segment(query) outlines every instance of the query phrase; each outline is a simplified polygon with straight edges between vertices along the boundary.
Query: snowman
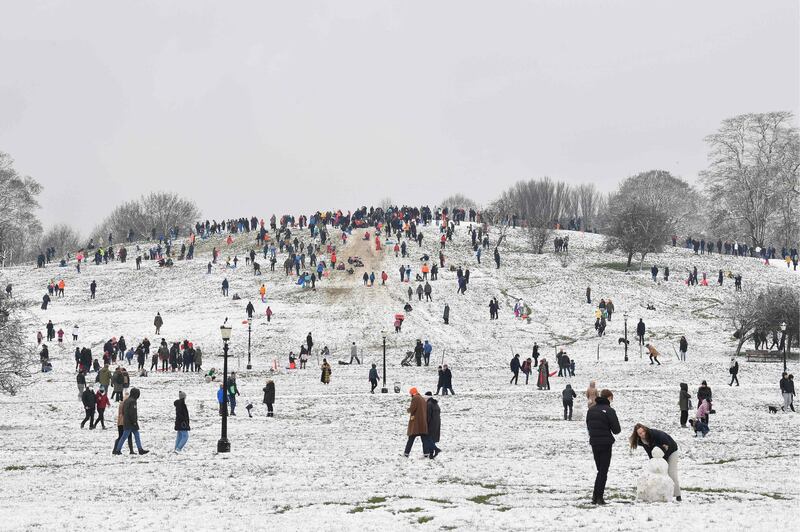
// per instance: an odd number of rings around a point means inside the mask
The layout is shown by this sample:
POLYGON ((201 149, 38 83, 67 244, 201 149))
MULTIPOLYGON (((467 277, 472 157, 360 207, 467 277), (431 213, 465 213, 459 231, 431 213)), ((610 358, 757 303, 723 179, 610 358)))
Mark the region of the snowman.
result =
POLYGON ((668 502, 672 500, 674 485, 673 481, 668 474, 668 465, 664 457, 663 449, 656 447, 652 451, 652 458, 648 461, 642 474, 639 479, 637 486, 637 499, 644 502, 668 502))

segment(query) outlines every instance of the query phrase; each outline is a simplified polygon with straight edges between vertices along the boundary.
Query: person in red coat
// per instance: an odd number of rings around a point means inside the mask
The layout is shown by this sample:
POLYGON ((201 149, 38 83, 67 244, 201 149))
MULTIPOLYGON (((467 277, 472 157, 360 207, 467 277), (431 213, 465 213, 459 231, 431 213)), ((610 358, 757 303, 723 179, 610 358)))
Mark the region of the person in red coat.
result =
POLYGON ((96 407, 98 416, 94 423, 92 427, 93 428, 97 426, 97 424, 101 424, 103 430, 106 429, 104 421, 104 410, 110 405, 110 401, 107 395, 106 390, 104 386, 100 386, 99 390, 96 393, 96 407))

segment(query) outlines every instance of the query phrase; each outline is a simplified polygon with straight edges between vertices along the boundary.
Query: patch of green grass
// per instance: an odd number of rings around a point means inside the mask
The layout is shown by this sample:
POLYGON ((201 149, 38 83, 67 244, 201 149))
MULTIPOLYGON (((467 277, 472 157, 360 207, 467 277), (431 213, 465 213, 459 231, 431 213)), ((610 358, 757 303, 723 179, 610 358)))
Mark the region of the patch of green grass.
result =
POLYGON ((357 506, 348 511, 348 513, 352 514, 356 513, 360 513, 364 511, 366 509, 362 506, 357 506))
POLYGON ((6 471, 18 471, 25 470, 27 466, 12 465, 11 466, 7 466, 3 469, 6 471))
POLYGON ((431 516, 421 516, 417 519, 417 523, 422 524, 433 520, 435 518, 431 516))
POLYGON ((492 490, 497 488, 497 484, 483 483, 478 484, 483 488, 486 489, 490 489, 492 490))
POLYGON ((502 506, 496 508, 496 511, 501 512, 505 512, 510 510, 511 508, 512 507, 502 506))
POLYGON ((791 498, 778 493, 759 493, 759 495, 777 500, 791 500, 791 498))
POLYGON ((275 511, 276 514, 282 514, 292 509, 293 508, 289 505, 286 505, 280 508, 275 511))
POLYGON ((386 502, 387 498, 379 496, 375 496, 367 500, 367 503, 372 504, 381 503, 386 502))
POLYGON ((449 504, 450 502, 450 500, 446 499, 430 498, 429 499, 425 499, 428 501, 441 504, 449 504))
POLYGON ((419 507, 412 507, 414 508, 410 508, 402 510, 398 510, 398 513, 414 513, 423 511, 423 509, 419 507))
POLYGON ((627 262, 606 262, 602 263, 596 263, 588 266, 592 268, 604 269, 608 269, 616 271, 624 272, 628 270, 627 262))
POLYGON ((479 495, 466 499, 477 504, 489 504, 490 499, 500 496, 505 495, 504 493, 488 493, 490 494, 479 495))
POLYGON ((690 492, 709 493, 747 493, 742 491, 730 488, 717 488, 695 487, 682 487, 681 490, 690 492))

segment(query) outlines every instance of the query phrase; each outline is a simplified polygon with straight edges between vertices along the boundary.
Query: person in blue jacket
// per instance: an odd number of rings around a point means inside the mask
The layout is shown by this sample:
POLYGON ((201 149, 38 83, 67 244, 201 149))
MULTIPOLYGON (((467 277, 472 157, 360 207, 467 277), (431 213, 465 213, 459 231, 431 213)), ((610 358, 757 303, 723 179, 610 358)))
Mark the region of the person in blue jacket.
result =
POLYGON ((433 348, 429 341, 427 339, 424 341, 423 350, 423 355, 425 367, 429 365, 430 358, 433 348))

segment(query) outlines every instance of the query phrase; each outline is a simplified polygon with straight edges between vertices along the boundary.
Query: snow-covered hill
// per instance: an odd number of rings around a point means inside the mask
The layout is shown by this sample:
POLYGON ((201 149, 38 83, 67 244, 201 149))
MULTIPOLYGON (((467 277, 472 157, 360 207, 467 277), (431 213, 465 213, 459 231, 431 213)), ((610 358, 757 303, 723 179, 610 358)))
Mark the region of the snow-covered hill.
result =
POLYGON ((103 526, 110 517, 138 527, 210 528, 233 522, 252 528, 313 529, 387 528, 498 529, 589 525, 603 530, 640 528, 652 521, 683 528, 760 529, 782 525, 798 505, 798 422, 795 415, 770 415, 766 405, 779 405, 779 365, 741 362, 740 387, 728 388, 728 362, 735 346, 723 309, 736 301, 732 278, 716 287, 716 271, 741 272, 745 289, 777 283, 800 285, 798 273, 764 265, 755 259, 695 254, 678 247, 648 258, 642 271, 620 272, 621 257, 602 252, 602 236, 570 232, 569 255, 530 255, 524 231, 510 228, 501 249, 501 268, 495 268, 489 249, 478 266, 463 222, 445 250, 446 264, 433 285, 433 302, 413 300, 400 334, 393 331, 393 317, 408 299, 408 283, 399 283, 400 264, 410 264, 415 277, 422 253, 438 256, 438 227, 425 227, 422 247, 409 242, 410 258, 396 258, 391 249, 378 252, 356 232, 338 253, 340 261, 357 254, 378 279, 374 287, 364 287, 360 268, 352 275, 339 271, 318 283, 315 291, 301 288, 283 273, 280 253, 275 273, 260 256, 261 277, 244 264, 249 235, 239 236, 229 248, 219 236, 197 246, 196 259, 163 269, 146 260, 138 272, 132 261, 95 266, 35 269, 27 265, 2 271, 2 285, 13 283, 15 297, 28 299, 31 351, 35 351, 35 334, 49 320, 65 331, 65 346, 51 345, 54 372, 35 375, 34 384, 15 397, 4 397, 0 444, 2 528, 63 527, 103 526), (234 324, 230 363, 242 391, 239 416, 230 420, 231 455, 215 454, 219 427, 214 384, 190 373, 156 373, 131 379, 142 391, 139 410, 146 457, 110 454, 116 430, 79 430, 82 409, 77 397, 70 334, 75 322, 81 326, 80 346, 90 345, 97 356, 105 339, 122 335, 134 346, 142 339, 190 340, 204 349, 204 368, 222 366, 219 326, 227 316, 234 324), (608 479, 607 508, 589 506, 595 470, 578 399, 578 421, 562 421, 560 393, 567 379, 553 377, 551 392, 509 383, 508 363, 514 351, 528 357, 534 341, 555 368, 554 351, 561 346, 576 360, 576 376, 568 379, 580 394, 591 378, 616 392, 614 404, 623 426, 608 479), (668 431, 680 445, 683 503, 636 504, 634 485, 647 455, 627 452, 626 437, 637 421, 668 431), (455 396, 441 397, 443 453, 434 461, 403 457, 409 386, 436 391, 436 365, 443 360, 453 368, 455 396), (306 371, 285 371, 274 377, 277 390, 276 418, 266 419, 260 392, 274 358, 284 367, 289 350, 297 351, 310 331, 317 347, 330 346, 334 365, 331 385, 320 384, 315 352, 306 371), (693 393, 704 378, 713 387, 715 410, 708 439, 697 440, 678 424, 678 383, 688 382, 693 393), (174 401, 179 390, 187 391, 193 430, 184 455, 172 455, 174 401), (368 363, 380 363, 384 334, 387 342, 389 384, 401 382, 402 394, 368 394, 368 363), (431 367, 400 367, 400 360, 417 338, 430 340, 434 347, 431 367), (635 326, 640 316, 647 323, 648 339, 662 352, 662 366, 652 366, 635 345, 635 326), (600 298, 613 299, 616 310, 602 339, 594 331, 594 311, 600 298), (240 259, 239 268, 206 270, 212 246, 240 259), (242 325, 248 300, 257 307, 252 336, 253 371, 246 371, 247 325, 242 325), (66 294, 43 311, 38 307, 50 278, 66 281, 66 294), (469 267, 471 274, 467 294, 457 294, 456 276, 449 265, 469 267), (709 274, 709 287, 688 287, 682 282, 692 267, 709 274), (340 366, 354 340, 363 353, 362 366, 340 366), (623 313, 629 314, 630 361, 622 360, 623 313), (689 340, 688 362, 679 363, 674 353, 681 334, 689 340), (514 319, 513 307, 518 297, 532 309, 530 320, 514 319), (649 266, 670 267, 670 282, 651 281, 649 266), (500 320, 489 320, 488 303, 493 296, 501 302, 500 320), (220 294, 223 277, 242 298, 237 302, 220 294), (157 311, 165 318, 160 336, 154 338, 152 322, 157 311), (442 324, 443 303, 451 305, 450 325, 442 324), (89 282, 98 283, 97 299, 89 300, 89 282), (253 420, 242 407, 247 400, 255 404, 253 420), (262 303, 257 290, 263 281, 268 291, 262 303), (386 286, 379 286, 383 269, 390 275, 386 286), (264 314, 268 304, 275 313, 270 323, 264 314), (586 286, 591 287, 593 304, 586 304, 586 286), (91 511, 94 499, 104 511, 91 511))

